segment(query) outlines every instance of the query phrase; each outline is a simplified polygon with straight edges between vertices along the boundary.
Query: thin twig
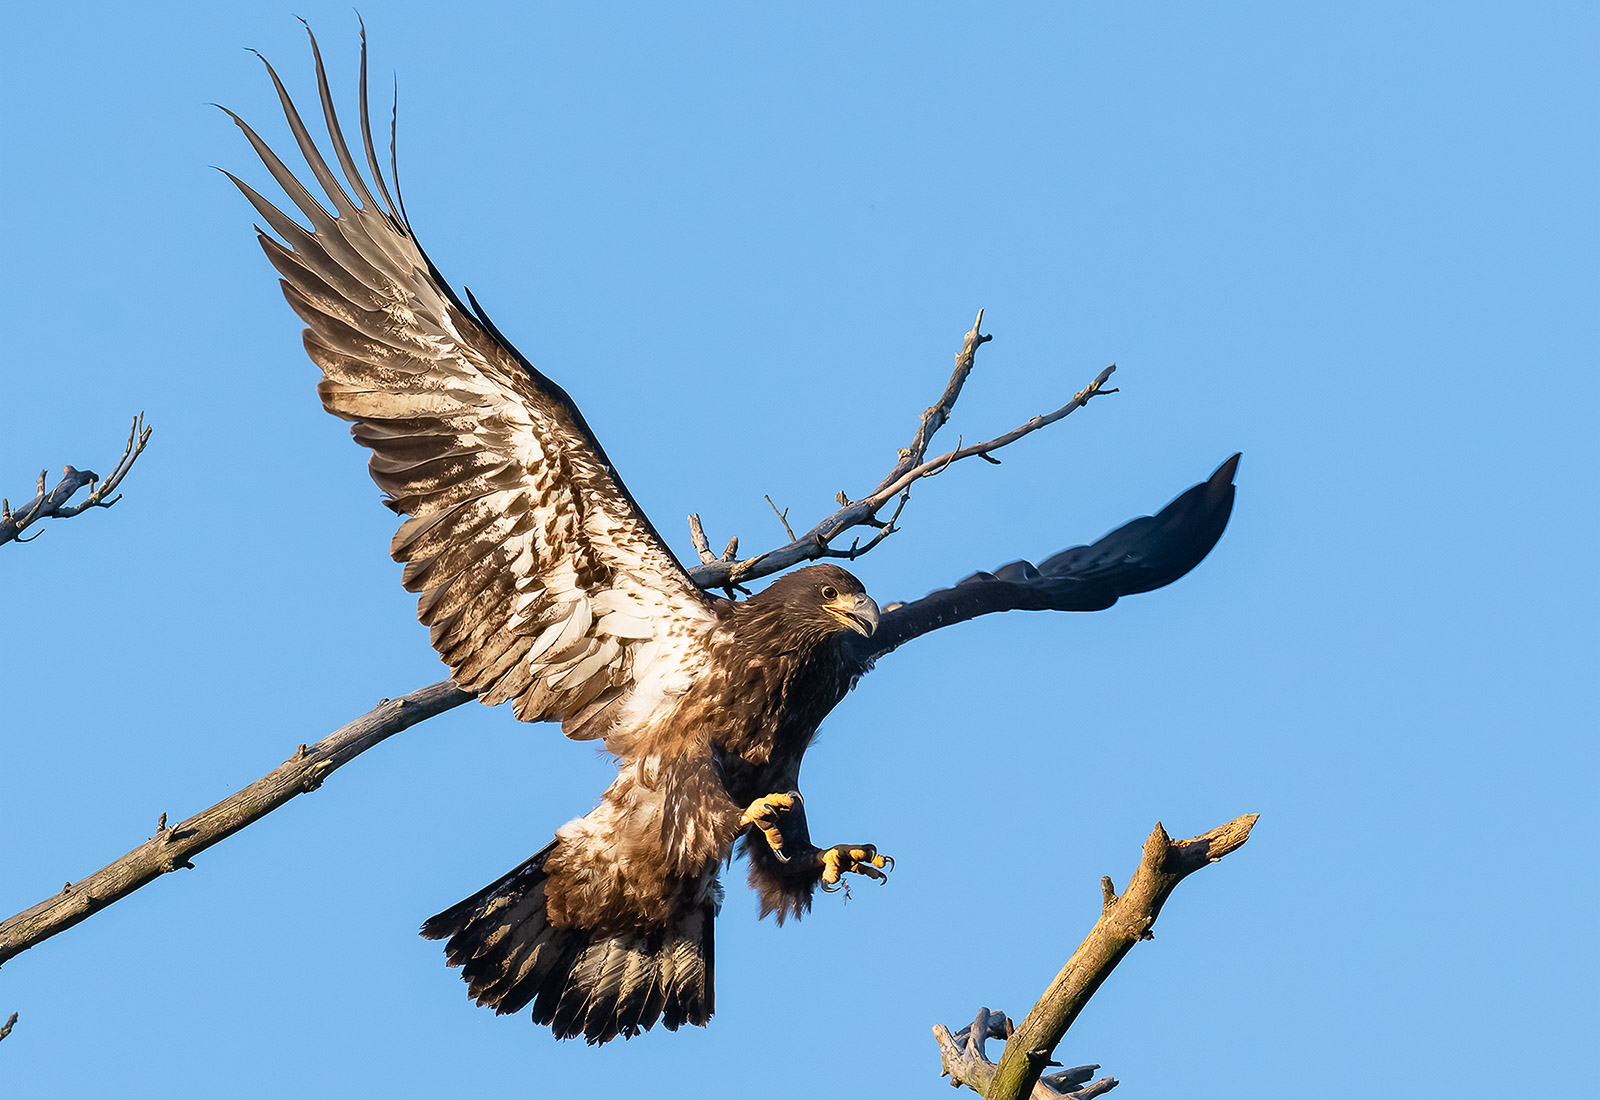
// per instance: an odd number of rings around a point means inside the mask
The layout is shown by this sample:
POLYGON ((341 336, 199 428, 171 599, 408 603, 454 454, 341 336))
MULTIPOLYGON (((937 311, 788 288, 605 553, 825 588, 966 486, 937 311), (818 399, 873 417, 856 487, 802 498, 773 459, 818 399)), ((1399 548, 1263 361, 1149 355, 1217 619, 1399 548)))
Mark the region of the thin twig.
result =
POLYGON ((0 963, 68 928, 164 874, 193 866, 190 858, 301 794, 316 789, 333 771, 376 744, 425 719, 468 701, 472 696, 447 680, 381 704, 312 746, 301 745, 291 757, 266 776, 198 814, 169 828, 163 813, 153 838, 84 879, 66 885, 61 892, 21 913, 0 922, 0 963))
POLYGON ((795 536, 792 528, 787 519, 787 508, 780 511, 769 495, 764 495, 767 502, 779 519, 790 539, 794 540, 795 536))
POLYGON ((948 421, 950 414, 973 367, 977 348, 993 339, 992 335, 980 333, 984 310, 980 309, 973 326, 965 336, 962 349, 957 355, 955 369, 943 393, 937 402, 922 414, 917 431, 910 445, 901 451, 899 460, 877 487, 875 491, 881 491, 895 481, 908 470, 920 464, 934 435, 948 421))
POLYGON ((1100 395, 1118 392, 1104 385, 1116 368, 1112 363, 1060 409, 1033 418, 1009 432, 982 443, 962 446, 931 460, 925 456, 934 434, 946 423, 972 369, 977 348, 992 338, 979 332, 983 315, 981 309, 972 328, 966 335, 954 371, 938 401, 923 413, 910 445, 899 451, 895 464, 870 495, 852 502, 844 492, 837 494, 841 507, 803 534, 796 537, 786 518, 787 509, 779 514, 792 540, 784 546, 741 560, 705 560, 689 572, 702 589, 726 588, 780 572, 800 562, 825 558, 857 558, 898 530, 894 522, 906 506, 911 486, 922 478, 938 475, 956 461, 976 456, 996 465, 1000 463, 991 453, 1058 421, 1100 395), (851 528, 862 526, 874 528, 877 532, 864 546, 854 542, 848 550, 834 550, 830 544, 851 528), (890 521, 879 520, 877 513, 896 497, 901 498, 890 521))
POLYGON ((52 489, 46 490, 47 471, 40 472, 37 494, 28 504, 14 511, 7 500, 0 499, 0 545, 10 541, 31 542, 37 535, 27 538, 20 537, 23 530, 42 518, 71 518, 92 507, 111 507, 121 496, 108 497, 118 486, 148 443, 152 430, 145 426, 142 411, 133 421, 124 453, 110 476, 101 482, 93 471, 79 470, 70 465, 64 467, 62 479, 52 489), (86 485, 90 487, 89 495, 77 505, 69 503, 72 496, 86 485))
POLYGON ((1194 871, 1225 856, 1246 842, 1259 815, 1246 815, 1192 839, 1173 841, 1158 822, 1145 844, 1142 859, 1125 892, 1119 898, 1109 877, 1102 879, 1103 909, 1097 923, 1020 1025, 1013 1027, 1003 1014, 982 1009, 970 1032, 952 1033, 941 1024, 932 1029, 941 1050, 944 1074, 991 1100, 1048 1100, 1065 1096, 1081 1100, 1107 1092, 1118 1083, 1108 1076, 1070 1092, 1089 1078, 1099 1066, 1086 1066, 1042 1076, 1058 1044, 1087 1002, 1135 943, 1153 938, 1152 925, 1177 884, 1194 871), (989 1061, 981 1043, 986 1031, 988 1037, 1006 1037, 1006 1048, 998 1064, 989 1061), (997 1034, 996 1017, 1005 1022, 997 1034))

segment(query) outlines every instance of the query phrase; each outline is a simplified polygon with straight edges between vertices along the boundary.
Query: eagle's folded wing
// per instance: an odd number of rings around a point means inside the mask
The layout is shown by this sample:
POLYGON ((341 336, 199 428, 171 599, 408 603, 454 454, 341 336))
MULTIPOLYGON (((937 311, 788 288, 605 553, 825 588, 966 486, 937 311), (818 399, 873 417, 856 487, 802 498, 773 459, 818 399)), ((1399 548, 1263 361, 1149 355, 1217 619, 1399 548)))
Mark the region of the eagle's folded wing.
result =
POLYGON ((1233 479, 1240 455, 1235 454, 1222 464, 1208 480, 1188 489, 1155 515, 1138 517, 1089 545, 1069 548, 1034 565, 1026 561, 1013 562, 993 572, 975 573, 951 588, 937 590, 917 601, 885 607, 878 630, 870 638, 852 639, 857 656, 869 662, 928 631, 995 611, 1022 610, 1095 611, 1110 607, 1120 596, 1153 590, 1175 581, 1199 564, 1219 539, 1231 513, 1235 490, 1233 479))
POLYGON ((328 412, 353 422, 352 435, 372 452, 370 470, 392 509, 407 516, 390 545, 408 590, 419 593, 418 614, 457 683, 491 705, 510 699, 518 719, 560 719, 570 737, 602 736, 630 692, 643 682, 668 695, 698 657, 714 620, 711 600, 693 583, 634 502, 568 396, 518 355, 483 316, 464 307, 417 245, 402 207, 391 200, 372 142, 367 104, 365 39, 363 34, 360 107, 364 154, 383 202, 370 191, 339 129, 320 53, 315 54, 319 92, 334 152, 354 200, 320 154, 276 73, 267 65, 297 144, 335 211, 330 214, 245 122, 232 116, 287 196, 310 223, 309 231, 228 174, 284 244, 257 228, 289 303, 306 323, 305 348, 326 376, 317 389, 328 412))

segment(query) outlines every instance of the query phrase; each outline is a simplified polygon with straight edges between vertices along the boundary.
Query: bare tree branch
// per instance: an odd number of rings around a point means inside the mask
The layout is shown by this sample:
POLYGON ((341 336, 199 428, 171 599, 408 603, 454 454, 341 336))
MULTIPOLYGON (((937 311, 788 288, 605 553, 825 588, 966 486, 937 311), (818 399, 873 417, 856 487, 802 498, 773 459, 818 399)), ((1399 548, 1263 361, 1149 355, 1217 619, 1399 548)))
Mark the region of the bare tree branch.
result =
POLYGON ((82 920, 168 872, 193 866, 190 858, 301 794, 316 789, 332 772, 372 746, 417 723, 473 698, 448 679, 380 705, 312 746, 301 745, 290 758, 267 775, 211 807, 169 829, 163 812, 154 837, 120 858, 24 912, 0 922, 0 964, 82 920))
MULTIPOLYGON (((979 1092, 991 1080, 996 1066, 987 1057, 985 1041, 992 1038, 1008 1040, 1016 1030, 1016 1024, 1002 1012, 980 1008, 974 1021, 952 1035, 943 1025, 936 1025, 933 1030, 940 1047, 944 1068, 940 1076, 951 1075, 953 1086, 965 1085, 979 1092)), ((1117 1079, 1107 1076, 1090 1082, 1099 1064, 1090 1064, 1063 1070, 1042 1077, 1034 1089, 1031 1100, 1088 1100, 1116 1088, 1117 1079)))
POLYGON ((6 1021, 3 1026, 0 1026, 0 1040, 5 1039, 11 1032, 19 1017, 17 1013, 13 1012, 6 1021))
MULTIPOLYGON (((214 806, 169 829, 162 814, 155 837, 85 879, 67 884, 60 893, 0 923, 0 964, 174 869, 192 866, 190 858, 306 791, 315 789, 327 774, 391 735, 472 698, 449 681, 443 681, 382 705, 296 755, 261 779, 214 806)), ((731 595, 743 582, 774 573, 802 561, 827 557, 852 558, 868 551, 893 532, 915 481, 939 473, 955 461, 975 455, 997 462, 987 453, 1059 420, 1101 393, 1115 366, 1110 366, 1063 407, 985 443, 958 448, 930 461, 925 456, 934 434, 945 424, 971 370, 976 349, 991 338, 980 333, 981 310, 957 359, 956 368, 939 400, 922 414, 910 446, 900 452, 896 463, 869 497, 852 503, 841 493, 841 508, 808 532, 776 550, 739 560, 736 537, 719 557, 712 550, 698 515, 690 516, 691 539, 701 562, 690 573, 703 588, 724 588, 731 595), (829 543, 847 530, 860 525, 876 532, 866 544, 835 550, 829 543), (898 501, 886 521, 877 513, 898 496, 898 501)), ((93 473, 68 470, 69 479, 46 495, 41 476, 40 497, 16 517, 5 511, 11 534, 0 524, 0 543, 43 516, 71 516, 91 506, 110 506, 117 498, 106 499, 142 451, 150 435, 140 415, 116 471, 78 506, 65 503, 74 491, 95 480, 93 473)))
POLYGON ((19 537, 26 527, 42 518, 69 518, 93 507, 109 507, 121 499, 120 495, 106 499, 117 487, 147 445, 152 429, 145 426, 142 411, 134 420, 123 455, 110 477, 97 484, 98 476, 92 471, 80 471, 70 465, 64 467, 62 480, 47 491, 47 472, 41 471, 35 498, 19 510, 13 511, 8 500, 0 499, 0 545, 10 541, 27 542, 33 539, 19 537), (83 501, 75 505, 69 503, 71 497, 85 485, 90 486, 90 493, 83 501))
POLYGON ((692 543, 702 563, 710 563, 717 560, 717 556, 710 546, 702 524, 700 516, 696 513, 692 513, 688 517, 692 543))
POLYGON ((955 369, 938 401, 924 412, 910 446, 900 452, 899 462, 878 485, 876 491, 883 491, 907 472, 921 463, 934 435, 947 421, 975 362, 975 354, 978 347, 992 340, 992 336, 980 333, 984 310, 980 309, 971 330, 965 335, 963 347, 957 356, 955 369))
MULTIPOLYGON (((781 571, 801 562, 826 558, 856 559, 896 531, 895 524, 908 501, 911 487, 919 479, 936 475, 957 461, 974 456, 998 463, 991 453, 1033 432, 1053 424, 1100 395, 1118 391, 1104 386, 1117 366, 1110 365, 1060 409, 1033 418, 1009 432, 985 442, 957 448, 930 461, 924 457, 934 435, 946 422, 972 369, 977 348, 993 337, 979 332, 984 312, 980 310, 957 358, 955 370, 939 400, 922 414, 910 445, 899 452, 897 462, 869 496, 852 503, 842 491, 838 497, 841 507, 802 535, 773 550, 740 560, 712 558, 697 516, 691 517, 691 535, 702 562, 689 572, 702 589, 728 588, 781 571), (835 549, 830 543, 855 527, 870 527, 877 533, 863 546, 857 540, 847 549, 835 549), (898 495, 899 501, 888 521, 878 519, 878 513, 898 495)), ((786 510, 780 516, 787 528, 786 510)))
POLYGON ((942 1024, 932 1029, 941 1050, 943 1075, 950 1075, 954 1084, 967 1086, 989 1100, 1049 1100, 1065 1096, 1083 1100, 1115 1088, 1116 1079, 1105 1077, 1075 1091, 1099 1066, 1085 1066, 1041 1077, 1061 1039, 1091 997, 1135 943, 1153 938, 1151 929, 1167 898, 1186 876, 1245 844, 1259 816, 1251 813, 1189 840, 1173 841, 1158 822, 1144 846, 1143 857, 1127 889, 1119 898, 1109 877, 1102 878, 1103 906, 1101 917, 1019 1027, 1001 1013, 981 1008, 973 1024, 954 1035, 942 1024), (1007 1039, 999 1064, 990 1062, 983 1047, 986 1038, 1007 1039))

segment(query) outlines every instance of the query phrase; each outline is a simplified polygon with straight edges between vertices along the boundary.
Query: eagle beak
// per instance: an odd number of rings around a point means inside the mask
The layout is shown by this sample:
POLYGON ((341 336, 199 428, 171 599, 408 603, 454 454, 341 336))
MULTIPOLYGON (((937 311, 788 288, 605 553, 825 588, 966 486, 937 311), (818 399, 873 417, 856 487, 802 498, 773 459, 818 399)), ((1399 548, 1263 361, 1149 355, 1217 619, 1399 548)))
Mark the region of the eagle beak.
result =
POLYGON ((878 627, 880 618, 880 609, 874 600, 866 593, 852 596, 842 596, 831 604, 825 605, 827 610, 852 630, 866 637, 870 637, 878 627))

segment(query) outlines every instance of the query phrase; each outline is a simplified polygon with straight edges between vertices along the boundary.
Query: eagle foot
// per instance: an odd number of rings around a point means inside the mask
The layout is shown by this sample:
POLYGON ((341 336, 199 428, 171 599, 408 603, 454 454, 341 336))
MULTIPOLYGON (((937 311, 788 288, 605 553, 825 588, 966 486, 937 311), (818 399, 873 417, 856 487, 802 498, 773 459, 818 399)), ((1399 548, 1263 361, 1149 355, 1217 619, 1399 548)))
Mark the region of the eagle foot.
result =
POLYGON ((739 827, 743 829, 753 825, 761 831, 773 853, 780 862, 787 863, 789 859, 784 850, 785 840, 780 824, 782 818, 801 806, 803 816, 803 800, 798 790, 784 793, 764 795, 750 804, 740 818, 739 827))
POLYGON ((887 880, 887 873, 894 869, 894 861, 892 857, 879 853, 875 846, 869 844, 855 845, 841 844, 818 852, 817 857, 822 867, 821 888, 828 893, 842 889, 849 898, 849 886, 841 877, 846 873, 860 874, 881 884, 887 880))

